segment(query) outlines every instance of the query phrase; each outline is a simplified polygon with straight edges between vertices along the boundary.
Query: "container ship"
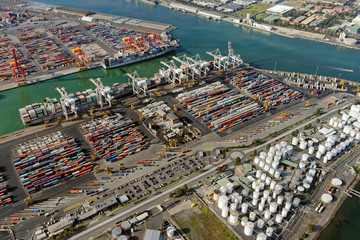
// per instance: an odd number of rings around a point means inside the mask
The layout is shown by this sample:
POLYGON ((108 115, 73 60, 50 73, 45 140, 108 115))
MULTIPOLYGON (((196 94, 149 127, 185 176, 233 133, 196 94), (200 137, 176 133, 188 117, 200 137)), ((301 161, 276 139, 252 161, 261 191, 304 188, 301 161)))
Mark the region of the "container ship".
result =
MULTIPOLYGON (((59 117, 64 117, 64 112, 65 110, 69 116, 74 109, 74 107, 76 112, 78 112, 90 109, 90 108, 99 104, 96 91, 97 90, 88 89, 84 91, 68 94, 67 96, 69 100, 65 104, 66 106, 62 105, 60 100, 59 102, 56 98, 45 98, 43 103, 36 103, 26 106, 23 108, 19 109, 20 117, 24 125, 33 125, 56 119, 59 117)), ((112 87, 104 87, 109 89, 109 94, 111 95, 111 99, 115 99, 123 97, 129 95, 133 93, 132 85, 128 83, 120 84, 115 82, 112 87)), ((163 84, 166 82, 165 77, 159 73, 155 73, 153 77, 149 79, 145 78, 144 79, 147 84, 149 90, 150 89, 163 84)))
POLYGON ((155 6, 158 2, 155 0, 139 0, 142 2, 155 6))
POLYGON ((167 53, 174 51, 179 45, 178 40, 173 38, 168 34, 164 32, 160 36, 155 30, 154 32, 144 37, 143 35, 138 35, 134 37, 130 36, 122 38, 123 43, 123 47, 113 56, 107 56, 102 60, 101 64, 104 69, 110 69, 119 67, 143 61, 158 57, 167 53))

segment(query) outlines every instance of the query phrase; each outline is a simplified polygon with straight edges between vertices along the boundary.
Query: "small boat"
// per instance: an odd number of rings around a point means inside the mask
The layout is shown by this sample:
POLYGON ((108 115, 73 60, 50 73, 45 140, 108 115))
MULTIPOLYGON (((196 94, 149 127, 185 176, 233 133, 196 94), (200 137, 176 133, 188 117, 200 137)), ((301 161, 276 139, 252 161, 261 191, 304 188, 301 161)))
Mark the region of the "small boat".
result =
POLYGON ((157 3, 157 1, 155 0, 139 0, 142 2, 155 6, 157 3))

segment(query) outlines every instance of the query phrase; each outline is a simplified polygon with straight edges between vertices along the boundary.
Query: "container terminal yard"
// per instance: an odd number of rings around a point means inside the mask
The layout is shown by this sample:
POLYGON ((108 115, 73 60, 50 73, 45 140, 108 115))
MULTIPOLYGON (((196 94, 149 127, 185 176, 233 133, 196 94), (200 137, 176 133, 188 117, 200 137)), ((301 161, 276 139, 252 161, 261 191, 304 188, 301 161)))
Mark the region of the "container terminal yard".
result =
MULTIPOLYGON (((224 239, 220 229, 207 229, 197 225, 187 226, 189 217, 202 217, 201 212, 206 210, 211 221, 223 226, 227 233, 239 239, 296 239, 305 234, 313 237, 329 219, 343 194, 359 195, 351 186, 355 180, 359 150, 356 145, 360 138, 359 127, 360 106, 354 101, 359 89, 349 82, 340 79, 306 76, 255 69, 245 64, 229 43, 227 56, 216 50, 208 53, 212 61, 201 60, 199 55, 175 57, 169 62, 162 62, 163 68, 150 79, 139 76, 136 72, 128 75, 130 83, 104 86, 100 79, 90 79, 95 88, 82 92, 68 93, 60 86, 53 91, 59 91, 59 99, 45 99, 44 103, 35 103, 19 109, 19 116, 25 125, 33 125, 19 134, 0 139, 1 165, 1 224, 19 239, 47 239, 64 237, 73 232, 69 239, 109 239, 128 239, 145 237, 152 234, 182 239, 207 238, 203 228, 224 239), (289 79, 297 77, 304 83, 292 84, 289 79), (314 83, 312 88, 303 85, 309 82, 308 78, 314 83), (315 226, 310 232, 308 225, 315 226), (189 231, 184 231, 184 226, 189 227, 189 231)), ((67 30, 59 28, 57 34, 67 30)))
POLYGON ((169 33, 174 27, 164 24, 135 19, 97 13, 93 12, 25 1, 21 3, 8 1, 0 1, 2 13, 0 17, 3 26, 0 30, 1 39, 1 62, 0 89, 4 90, 25 84, 29 84, 92 68, 100 67, 103 58, 107 57, 109 64, 103 64, 104 68, 110 68, 138 62, 162 55, 174 50, 179 46, 177 40, 173 40, 169 33))

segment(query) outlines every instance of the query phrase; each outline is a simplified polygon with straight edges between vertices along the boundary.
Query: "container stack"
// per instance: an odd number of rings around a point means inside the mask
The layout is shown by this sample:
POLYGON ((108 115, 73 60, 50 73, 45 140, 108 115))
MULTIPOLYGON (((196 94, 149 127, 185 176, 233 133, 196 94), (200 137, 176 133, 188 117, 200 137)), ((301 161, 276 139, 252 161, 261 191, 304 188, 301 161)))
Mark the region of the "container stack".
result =
POLYGON ((49 101, 45 103, 36 103, 29 105, 28 105, 23 108, 19 109, 20 116, 25 126, 26 125, 30 125, 42 122, 43 120, 47 121, 49 117, 54 116, 54 118, 60 116, 62 116, 62 109, 56 98, 52 98, 54 99, 49 99, 49 101))
POLYGON ((269 106, 275 106, 279 104, 285 104, 302 97, 302 93, 298 91, 292 89, 288 87, 282 83, 274 79, 271 79, 255 71, 251 72, 245 72, 232 77, 229 79, 230 83, 237 87, 254 98, 259 100, 265 103, 269 106))
POLYGON ((17 38, 21 40, 24 46, 29 53, 39 64, 45 70, 53 69, 68 65, 73 63, 73 60, 68 53, 59 49, 59 46, 55 43, 53 39, 46 37, 46 34, 42 32, 34 32, 28 33, 22 35, 17 38))
POLYGON ((23 185, 27 190, 30 195, 44 188, 50 187, 59 183, 63 183, 68 179, 82 175, 92 170, 92 164, 85 159, 85 155, 73 137, 65 138, 60 131, 56 133, 45 137, 43 137, 40 141, 28 143, 21 146, 18 150, 18 155, 12 158, 17 172, 23 185))
POLYGON ((111 162, 115 162, 129 155, 140 152, 140 151, 148 148, 150 144, 145 138, 135 127, 135 123, 131 120, 119 114, 106 118, 98 120, 87 124, 82 127, 88 131, 85 135, 91 145, 101 158, 103 158, 111 162))
POLYGON ((70 47, 68 48, 73 47, 94 42, 94 40, 83 34, 77 29, 73 26, 65 26, 63 27, 61 26, 50 30, 65 46, 70 47))
POLYGON ((214 131, 221 132, 233 127, 264 113, 265 109, 254 101, 247 98, 243 95, 233 90, 231 90, 227 87, 219 82, 215 82, 208 86, 184 93, 179 94, 177 98, 182 106, 182 107, 187 109, 190 114, 196 118, 202 117, 202 123, 214 131))
POLYGON ((11 197, 8 193, 7 188, 7 184, 2 175, 1 173, 0 176, 0 206, 2 206, 6 204, 11 203, 11 197))
POLYGON ((5 80, 9 78, 13 75, 10 65, 10 62, 14 61, 13 55, 12 53, 12 49, 15 49, 15 53, 17 57, 17 59, 19 63, 22 67, 26 75, 36 71, 35 67, 31 65, 29 61, 25 59, 21 52, 19 51, 18 50, 9 38, 4 38, 0 39, 0 80, 5 80))

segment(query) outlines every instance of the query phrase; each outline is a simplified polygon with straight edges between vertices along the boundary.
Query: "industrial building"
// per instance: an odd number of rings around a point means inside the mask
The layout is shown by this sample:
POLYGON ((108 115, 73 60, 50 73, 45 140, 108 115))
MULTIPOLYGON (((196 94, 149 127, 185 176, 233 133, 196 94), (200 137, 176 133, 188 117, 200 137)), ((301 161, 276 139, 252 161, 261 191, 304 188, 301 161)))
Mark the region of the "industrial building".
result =
POLYGON ((80 19, 83 21, 90 22, 96 22, 96 19, 92 17, 84 16, 80 19))
POLYGON ((290 11, 293 11, 294 9, 295 8, 283 5, 276 5, 266 10, 266 13, 278 16, 282 16, 290 11))
POLYGON ((69 227, 74 223, 74 219, 72 218, 64 217, 66 218, 63 218, 59 221, 55 223, 48 226, 49 236, 56 235, 60 233, 65 230, 65 229, 69 227))
POLYGON ((169 4, 170 8, 172 8, 183 11, 191 13, 196 13, 200 10, 198 8, 194 7, 188 6, 181 4, 173 2, 169 4))
POLYGON ((353 25, 354 24, 360 25, 360 15, 357 15, 352 21, 353 25))
POLYGON ((144 240, 160 240, 161 238, 160 239, 161 235, 161 232, 157 230, 146 229, 145 236, 144 235, 144 240))

